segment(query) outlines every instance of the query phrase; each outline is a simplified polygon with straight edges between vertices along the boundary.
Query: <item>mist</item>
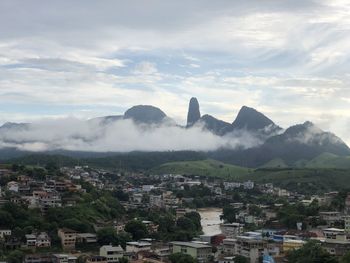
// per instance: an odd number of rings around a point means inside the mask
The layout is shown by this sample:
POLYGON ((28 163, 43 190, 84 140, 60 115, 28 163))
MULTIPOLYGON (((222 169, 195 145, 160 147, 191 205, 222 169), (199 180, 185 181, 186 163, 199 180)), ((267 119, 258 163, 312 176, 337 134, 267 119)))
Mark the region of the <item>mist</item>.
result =
POLYGON ((231 149, 240 148, 249 148, 260 145, 263 141, 253 134, 246 131, 237 131, 220 137, 212 133, 199 124, 189 128, 185 128, 173 124, 167 123, 156 125, 149 125, 135 124, 131 119, 123 119, 111 122, 106 124, 99 120, 88 121, 74 118, 63 118, 65 119, 45 120, 37 121, 31 124, 24 125, 20 128, 16 127, 4 128, 0 129, 0 148, 6 148, 10 147, 25 151, 31 151, 35 152, 57 150, 104 152, 156 151, 177 151, 181 150, 212 151, 221 148, 227 148, 231 149))

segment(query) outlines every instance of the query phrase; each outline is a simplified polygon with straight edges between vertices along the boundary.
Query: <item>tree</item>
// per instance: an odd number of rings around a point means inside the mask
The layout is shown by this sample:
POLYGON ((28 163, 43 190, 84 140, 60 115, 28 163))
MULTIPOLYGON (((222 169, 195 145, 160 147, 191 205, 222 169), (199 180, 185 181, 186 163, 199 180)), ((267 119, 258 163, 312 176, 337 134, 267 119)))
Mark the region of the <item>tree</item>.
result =
POLYGON ((235 255, 234 262, 237 263, 249 263, 249 259, 243 256, 239 255, 237 255, 236 257, 235 255))
POLYGON ((338 262, 336 258, 330 254, 324 249, 321 247, 320 243, 319 243, 315 241, 309 241, 309 242, 304 245, 304 246, 297 250, 290 251, 287 255, 288 262, 299 263, 336 263, 338 262))
POLYGON ((171 254, 169 257, 170 262, 173 263, 198 263, 196 262, 198 261, 191 256, 186 254, 178 253, 174 253, 176 254, 171 254))
POLYGON ((223 213, 221 217, 221 219, 225 221, 225 222, 232 223, 236 221, 236 213, 237 213, 236 209, 231 206, 227 206, 223 208, 223 213))
POLYGON ((193 231, 193 233, 196 229, 196 227, 192 221, 192 220, 186 217, 179 217, 176 223, 177 227, 181 229, 182 230, 189 231, 193 231))
POLYGON ((340 263, 350 263, 350 252, 348 252, 340 259, 340 263))
POLYGON ((24 253, 22 251, 18 250, 15 250, 11 252, 7 257, 7 262, 10 263, 22 263, 23 257, 24 257, 24 253))
POLYGON ((112 244, 113 245, 119 245, 119 241, 118 236, 114 228, 110 227, 106 227, 99 230, 98 229, 97 236, 98 242, 101 246, 104 245, 112 244))
POLYGON ((186 213, 185 216, 186 217, 190 219, 191 219, 191 220, 195 226, 196 227, 196 231, 200 231, 202 230, 201 223, 201 217, 199 213, 194 211, 192 212, 186 213))
POLYGON ((129 262, 128 258, 124 257, 118 259, 118 263, 128 263, 129 262))
POLYGON ((129 221, 125 226, 125 231, 131 234, 133 239, 134 240, 138 240, 146 237, 148 234, 147 228, 145 224, 138 220, 131 220, 133 221, 129 221))

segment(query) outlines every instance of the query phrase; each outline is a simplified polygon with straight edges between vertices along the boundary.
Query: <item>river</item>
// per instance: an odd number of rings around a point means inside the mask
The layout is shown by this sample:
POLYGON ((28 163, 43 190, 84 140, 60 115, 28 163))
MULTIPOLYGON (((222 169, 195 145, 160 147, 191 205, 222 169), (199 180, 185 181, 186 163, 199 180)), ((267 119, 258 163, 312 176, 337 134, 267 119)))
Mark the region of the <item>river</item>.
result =
POLYGON ((201 217, 201 222, 203 233, 206 235, 211 235, 220 234, 221 232, 220 227, 220 223, 223 223, 220 219, 220 215, 222 214, 222 209, 220 208, 202 208, 197 210, 201 217))

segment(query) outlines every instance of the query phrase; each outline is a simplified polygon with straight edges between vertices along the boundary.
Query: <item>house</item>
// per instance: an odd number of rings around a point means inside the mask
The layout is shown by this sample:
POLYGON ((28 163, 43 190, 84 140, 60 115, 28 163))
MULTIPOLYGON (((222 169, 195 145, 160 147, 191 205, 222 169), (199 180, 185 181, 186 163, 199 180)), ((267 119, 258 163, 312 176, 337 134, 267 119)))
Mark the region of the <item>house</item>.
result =
POLYGON ((289 251, 291 250, 295 250, 301 248, 305 243, 306 242, 302 240, 298 240, 288 239, 283 241, 283 251, 284 253, 289 251))
POLYGON ((234 238, 239 235, 242 234, 243 230, 243 224, 237 223, 223 223, 225 224, 220 224, 220 228, 222 232, 222 234, 226 236, 226 238, 234 238))
POLYGON ((233 256, 229 257, 223 257, 219 259, 218 263, 235 263, 235 257, 233 256))
POLYGON ((34 234, 26 234, 25 236, 26 240, 26 244, 28 248, 34 247, 35 249, 36 245, 36 235, 34 234))
POLYGON ((127 242, 126 245, 126 251, 128 252, 132 252, 137 253, 141 251, 147 251, 151 250, 151 243, 147 242, 140 241, 136 242, 127 242))
POLYGON ((51 247, 51 240, 47 233, 46 232, 42 232, 38 234, 36 238, 36 247, 40 248, 45 247, 51 247))
POLYGON ((150 195, 150 207, 155 208, 159 208, 163 206, 162 197, 161 195, 150 195))
POLYGON ((100 246, 100 250, 99 255, 107 258, 107 263, 117 263, 121 257, 122 258, 124 255, 124 250, 119 246, 106 245, 101 247, 100 246))
POLYGON ((73 256, 74 255, 62 254, 53 254, 52 257, 52 263, 76 263, 77 261, 77 257, 73 256))
POLYGON ((107 263, 107 258, 103 256, 91 256, 86 259, 86 263, 107 263))
POLYGON ((11 230, 5 229, 0 229, 0 239, 5 239, 6 236, 11 236, 12 232, 11 230))
POLYGON ((89 244, 98 242, 97 241, 97 235, 93 233, 78 233, 76 236, 76 242, 79 243, 84 243, 89 244))
POLYGON ((135 203, 141 204, 142 203, 143 195, 142 193, 134 193, 132 196, 132 201, 135 203))
POLYGON ((183 253, 191 256, 196 259, 200 263, 209 262, 210 259, 212 255, 212 247, 208 245, 201 243, 191 242, 187 242, 173 241, 175 242, 170 242, 170 249, 171 253, 183 253))
POLYGON ((258 263, 259 261, 259 257, 263 255, 265 245, 265 241, 249 236, 237 236, 237 241, 236 246, 237 244, 236 252, 237 254, 245 257, 248 258, 250 263, 258 263))
POLYGON ((74 250, 76 241, 77 233, 75 230, 73 230, 66 228, 60 228, 62 229, 58 229, 58 236, 60 237, 61 241, 62 248, 65 250, 74 250))
POLYGON ((332 211, 328 212, 320 212, 319 214, 321 219, 327 222, 327 225, 330 226, 334 225, 337 222, 341 221, 341 213, 336 211, 332 211))
POLYGON ((19 190, 19 183, 14 181, 11 181, 7 183, 7 189, 10 191, 14 192, 18 192, 19 190))
POLYGON ((325 237, 325 242, 324 240, 323 247, 331 254, 337 256, 342 256, 350 250, 350 234, 346 233, 344 229, 332 228, 328 228, 323 230, 323 233, 325 237))
POLYGON ((345 215, 347 216, 343 216, 344 224, 344 228, 345 232, 350 233, 350 215, 345 215))
POLYGON ((49 254, 29 254, 25 255, 23 263, 52 263, 52 256, 49 254))
POLYGON ((235 255, 237 250, 237 240, 235 239, 230 239, 226 238, 228 239, 224 239, 222 245, 222 251, 224 255, 235 255))

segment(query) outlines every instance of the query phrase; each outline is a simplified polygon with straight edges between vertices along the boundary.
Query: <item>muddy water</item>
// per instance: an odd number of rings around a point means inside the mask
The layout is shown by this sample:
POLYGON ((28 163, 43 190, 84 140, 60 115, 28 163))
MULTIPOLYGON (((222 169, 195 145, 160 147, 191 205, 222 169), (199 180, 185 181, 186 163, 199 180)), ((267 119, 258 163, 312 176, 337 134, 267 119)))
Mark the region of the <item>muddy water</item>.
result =
POLYGON ((222 213, 222 209, 220 208, 201 208, 203 209, 198 209, 198 212, 201 216, 201 223, 203 231, 205 235, 212 235, 221 233, 220 227, 219 226, 221 222, 220 217, 222 213))

